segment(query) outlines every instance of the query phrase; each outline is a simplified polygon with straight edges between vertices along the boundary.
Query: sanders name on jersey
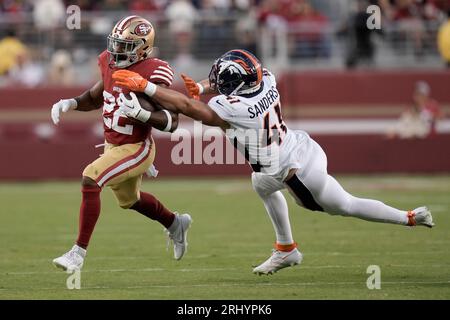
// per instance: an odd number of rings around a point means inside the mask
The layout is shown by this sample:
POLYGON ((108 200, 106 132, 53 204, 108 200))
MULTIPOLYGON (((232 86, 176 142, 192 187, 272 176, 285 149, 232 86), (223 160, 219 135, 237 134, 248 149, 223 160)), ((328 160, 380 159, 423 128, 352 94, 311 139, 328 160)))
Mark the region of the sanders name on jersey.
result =
POLYGON ((253 106, 248 108, 248 111, 250 115, 250 119, 252 119, 261 115, 270 107, 279 96, 279 94, 275 86, 272 86, 270 89, 262 99, 258 101, 258 103, 253 106))

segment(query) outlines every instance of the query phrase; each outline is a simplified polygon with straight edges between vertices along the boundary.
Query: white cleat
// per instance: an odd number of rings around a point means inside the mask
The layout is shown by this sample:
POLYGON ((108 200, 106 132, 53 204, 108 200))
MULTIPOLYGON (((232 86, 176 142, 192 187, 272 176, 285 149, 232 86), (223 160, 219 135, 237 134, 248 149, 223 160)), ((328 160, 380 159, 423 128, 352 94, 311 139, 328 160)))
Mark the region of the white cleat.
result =
POLYGON ((420 207, 408 212, 408 225, 411 226, 421 225, 424 226, 431 228, 436 224, 433 223, 433 219, 431 213, 427 207, 420 207))
POLYGON ((258 266, 253 269, 253 273, 260 275, 265 274, 267 275, 272 274, 284 268, 300 264, 303 257, 296 247, 294 249, 288 252, 279 251, 274 249, 272 255, 264 262, 258 266))
POLYGON ((53 260, 53 264, 58 268, 60 268, 66 271, 68 270, 70 271, 79 270, 82 268, 86 254, 86 250, 82 248, 77 245, 74 245, 71 250, 59 257, 53 260))
POLYGON ((173 242, 174 252, 174 258, 179 261, 184 255, 186 253, 188 244, 187 241, 187 234, 192 222, 192 217, 188 214, 181 214, 175 213, 176 216, 174 222, 175 226, 175 230, 171 231, 169 230, 172 226, 168 229, 166 229, 169 239, 173 242))

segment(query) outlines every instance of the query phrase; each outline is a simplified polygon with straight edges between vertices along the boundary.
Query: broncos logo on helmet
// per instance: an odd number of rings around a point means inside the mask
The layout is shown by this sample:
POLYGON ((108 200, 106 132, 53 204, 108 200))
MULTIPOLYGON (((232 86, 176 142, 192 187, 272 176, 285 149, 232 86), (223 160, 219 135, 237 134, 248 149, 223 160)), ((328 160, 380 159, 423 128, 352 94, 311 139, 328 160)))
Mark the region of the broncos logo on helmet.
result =
POLYGON ((260 87, 262 79, 262 67, 260 61, 251 53, 245 50, 236 49, 227 52, 218 59, 217 59, 212 67, 209 77, 210 85, 214 90, 218 90, 221 94, 228 95, 235 95, 251 93, 257 91, 260 87))

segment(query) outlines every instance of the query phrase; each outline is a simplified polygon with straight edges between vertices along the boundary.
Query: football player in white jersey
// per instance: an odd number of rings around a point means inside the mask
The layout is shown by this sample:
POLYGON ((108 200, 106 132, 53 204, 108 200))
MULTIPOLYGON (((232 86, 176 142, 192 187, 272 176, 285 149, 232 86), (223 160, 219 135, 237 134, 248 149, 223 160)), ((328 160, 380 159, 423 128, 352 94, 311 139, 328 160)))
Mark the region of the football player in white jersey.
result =
MULTIPOLYGON (((127 70, 117 70, 113 76, 117 83, 134 91, 144 92, 170 111, 182 113, 207 125, 219 127, 224 130, 226 135, 245 156, 253 168, 252 179, 253 188, 261 198, 274 226, 276 237, 275 249, 268 259, 252 271, 258 274, 271 274, 283 268, 298 264, 302 261, 302 256, 292 235, 289 218, 287 202, 280 190, 287 188, 299 205, 314 211, 322 211, 334 215, 354 217, 370 221, 397 224, 407 226, 423 225, 431 228, 433 224, 431 212, 424 206, 410 211, 396 209, 376 200, 358 198, 346 192, 338 182, 327 173, 327 159, 323 149, 306 132, 289 129, 282 119, 279 94, 274 75, 262 67, 258 59, 246 50, 231 50, 215 61, 208 79, 196 83, 190 78, 183 76, 187 88, 193 98, 172 90, 156 86, 140 76, 127 70), (206 104, 197 100, 199 95, 208 92, 219 92, 206 104)), ((147 111, 142 109, 135 98, 128 100, 122 95, 120 103, 123 112, 129 117, 147 111)))

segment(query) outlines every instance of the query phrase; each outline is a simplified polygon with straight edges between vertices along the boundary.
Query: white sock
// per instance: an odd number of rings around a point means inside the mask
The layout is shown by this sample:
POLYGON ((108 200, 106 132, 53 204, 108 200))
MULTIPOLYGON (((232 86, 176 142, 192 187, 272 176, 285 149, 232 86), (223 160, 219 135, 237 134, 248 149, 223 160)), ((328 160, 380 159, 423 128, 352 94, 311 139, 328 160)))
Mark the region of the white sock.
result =
POLYGON ((323 206, 326 212, 333 214, 356 217, 365 220, 378 222, 407 225, 408 221, 407 212, 389 206, 380 201, 368 199, 358 198, 346 192, 336 180, 332 177, 328 176, 327 182, 325 187, 318 197, 318 199, 323 206))
POLYGON ((380 201, 376 200, 358 198, 352 197, 350 208, 348 214, 365 220, 379 222, 407 225, 408 221, 407 212, 389 206, 380 201))
POLYGON ((278 191, 266 196, 261 196, 262 200, 271 220, 275 230, 277 242, 278 244, 287 245, 294 243, 289 219, 288 208, 286 200, 281 191, 278 191))
POLYGON ((179 225, 178 215, 175 215, 175 217, 173 223, 169 226, 170 227, 166 229, 171 233, 175 232, 179 225))

